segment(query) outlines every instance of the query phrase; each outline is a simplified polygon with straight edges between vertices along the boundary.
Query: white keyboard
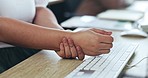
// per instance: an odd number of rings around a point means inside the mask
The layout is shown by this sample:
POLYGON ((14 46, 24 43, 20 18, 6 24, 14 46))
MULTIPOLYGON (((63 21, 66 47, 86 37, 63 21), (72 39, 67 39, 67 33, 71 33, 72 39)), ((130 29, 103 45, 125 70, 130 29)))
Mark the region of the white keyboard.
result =
POLYGON ((82 64, 81 64, 74 70, 68 75, 64 78, 117 78, 126 64, 129 60, 130 58, 133 54, 138 45, 139 44, 131 43, 116 43, 118 44, 114 44, 112 49, 111 49, 110 53, 106 54, 103 54, 99 56, 91 57, 88 58, 84 60, 82 64))

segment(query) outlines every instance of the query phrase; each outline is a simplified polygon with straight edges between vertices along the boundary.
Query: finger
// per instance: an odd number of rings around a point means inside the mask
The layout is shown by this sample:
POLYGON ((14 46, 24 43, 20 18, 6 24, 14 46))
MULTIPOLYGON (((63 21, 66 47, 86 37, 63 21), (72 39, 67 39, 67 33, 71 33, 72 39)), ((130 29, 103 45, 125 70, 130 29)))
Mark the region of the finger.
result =
POLYGON ((111 36, 105 35, 101 35, 99 38, 99 42, 104 43, 112 43, 113 41, 113 37, 111 36))
POLYGON ((78 58, 79 60, 83 60, 85 56, 83 50, 82 51, 81 47, 77 46, 76 48, 78 53, 78 58))
POLYGON ((110 52, 110 49, 103 49, 98 51, 102 54, 106 54, 110 52))
POLYGON ((104 30, 92 28, 91 30, 97 33, 103 34, 105 31, 104 30))
POLYGON ((111 33, 106 31, 102 30, 101 29, 100 34, 107 35, 111 35, 109 34, 111 33))
POLYGON ((111 32, 104 32, 103 35, 111 35, 113 33, 111 32))
POLYGON ((111 35, 113 33, 111 32, 106 32, 106 35, 111 35))
POLYGON ((69 47, 70 45, 70 50, 72 57, 72 58, 76 58, 77 57, 77 53, 76 48, 74 45, 74 44, 73 40, 69 38, 68 41, 69 47))
POLYGON ((99 50, 97 52, 93 52, 90 56, 97 56, 102 54, 106 54, 110 52, 110 49, 103 49, 99 50))
POLYGON ((111 43, 101 43, 98 45, 99 49, 109 49, 113 47, 113 44, 111 43))
POLYGON ((64 52, 65 51, 66 58, 71 58, 71 54, 68 42, 67 38, 63 38, 63 40, 62 40, 64 44, 64 50, 65 48, 64 52))
POLYGON ((94 29, 90 29, 97 33, 99 33, 105 35, 111 35, 113 33, 108 31, 98 29, 92 28, 94 29))
POLYGON ((60 43, 60 51, 57 52, 57 53, 60 57, 65 58, 64 45, 63 43, 60 43))
POLYGON ((88 55, 91 56, 97 56, 101 54, 102 54, 102 53, 98 51, 99 52, 93 52, 90 54, 88 55))

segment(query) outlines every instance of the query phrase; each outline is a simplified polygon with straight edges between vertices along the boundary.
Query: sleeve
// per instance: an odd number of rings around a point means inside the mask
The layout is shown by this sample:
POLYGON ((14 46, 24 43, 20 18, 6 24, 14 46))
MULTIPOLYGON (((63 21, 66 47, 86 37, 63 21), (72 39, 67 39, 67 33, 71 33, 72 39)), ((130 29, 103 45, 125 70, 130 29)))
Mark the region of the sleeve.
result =
POLYGON ((46 7, 48 5, 49 1, 50 0, 35 0, 35 3, 36 7, 46 7))

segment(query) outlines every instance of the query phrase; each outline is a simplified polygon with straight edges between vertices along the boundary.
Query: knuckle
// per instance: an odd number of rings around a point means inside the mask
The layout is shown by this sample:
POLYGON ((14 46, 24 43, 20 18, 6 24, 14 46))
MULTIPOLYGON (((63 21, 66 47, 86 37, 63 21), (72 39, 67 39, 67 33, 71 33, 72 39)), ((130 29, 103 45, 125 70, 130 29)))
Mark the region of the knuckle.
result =
POLYGON ((60 55, 62 56, 60 57, 65 58, 65 55, 63 54, 60 55))
POLYGON ((113 44, 111 44, 111 49, 113 46, 113 44))
POLYGON ((65 58, 65 56, 63 55, 58 55, 62 58, 65 58))
POLYGON ((68 46, 68 43, 66 42, 65 41, 64 46, 68 46))
POLYGON ((109 48, 112 48, 113 46, 113 44, 111 44, 110 43, 109 48))
POLYGON ((75 54, 71 56, 73 57, 71 58, 76 58, 78 56, 75 54))
POLYGON ((69 45, 70 48, 74 48, 74 46, 73 45, 69 45))
POLYGON ((100 53, 104 54, 107 54, 111 51, 109 50, 105 50, 100 53))
POLYGON ((70 47, 71 51, 74 53, 78 52, 77 51, 75 47, 73 46, 74 47, 70 47))
POLYGON ((110 48, 108 51, 107 49, 105 53, 109 53, 110 52, 110 48))
POLYGON ((68 47, 68 44, 66 43, 63 45, 66 47, 68 47))
POLYGON ((98 44, 97 47, 97 49, 101 49, 99 48, 103 45, 98 44))
POLYGON ((72 57, 71 54, 67 54, 66 57, 67 58, 71 58, 72 57))
POLYGON ((98 52, 94 55, 99 55, 103 53, 100 52, 98 52))
POLYGON ((72 56, 72 58, 76 58, 76 56, 72 56))
POLYGON ((110 41, 113 42, 114 41, 113 37, 110 37, 110 41))
POLYGON ((79 50, 78 53, 78 55, 81 55, 82 54, 79 50))
POLYGON ((94 56, 96 56, 102 53, 98 52, 93 52, 89 55, 94 56))
POLYGON ((85 56, 81 56, 80 58, 79 56, 79 60, 83 60, 85 56))

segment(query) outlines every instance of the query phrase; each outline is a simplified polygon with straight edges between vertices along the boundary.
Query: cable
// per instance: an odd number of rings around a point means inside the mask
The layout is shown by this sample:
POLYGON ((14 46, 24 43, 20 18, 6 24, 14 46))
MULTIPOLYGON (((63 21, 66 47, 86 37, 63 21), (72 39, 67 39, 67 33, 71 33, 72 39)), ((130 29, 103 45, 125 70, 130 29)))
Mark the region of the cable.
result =
POLYGON ((127 67, 130 68, 134 67, 140 63, 145 59, 148 59, 148 56, 143 58, 135 64, 132 65, 126 64, 127 67))

